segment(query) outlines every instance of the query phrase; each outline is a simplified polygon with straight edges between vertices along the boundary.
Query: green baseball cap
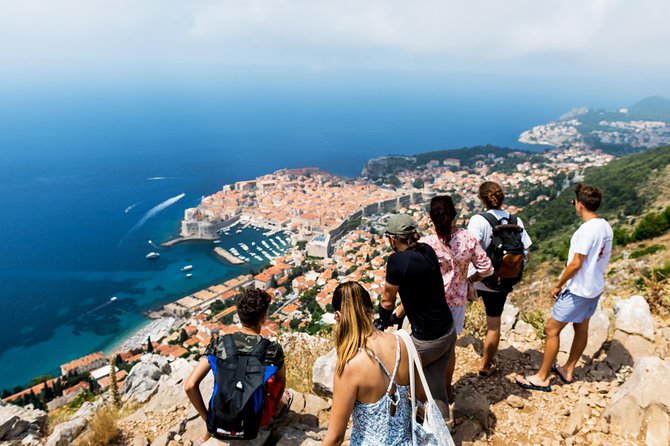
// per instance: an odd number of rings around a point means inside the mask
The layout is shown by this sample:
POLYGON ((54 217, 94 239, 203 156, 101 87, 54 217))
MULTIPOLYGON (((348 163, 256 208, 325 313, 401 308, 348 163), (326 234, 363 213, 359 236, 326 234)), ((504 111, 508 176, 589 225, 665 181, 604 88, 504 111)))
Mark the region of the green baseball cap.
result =
POLYGON ((386 223, 385 233, 390 235, 399 236, 409 235, 417 230, 417 223, 409 215, 405 214, 392 214, 386 223))

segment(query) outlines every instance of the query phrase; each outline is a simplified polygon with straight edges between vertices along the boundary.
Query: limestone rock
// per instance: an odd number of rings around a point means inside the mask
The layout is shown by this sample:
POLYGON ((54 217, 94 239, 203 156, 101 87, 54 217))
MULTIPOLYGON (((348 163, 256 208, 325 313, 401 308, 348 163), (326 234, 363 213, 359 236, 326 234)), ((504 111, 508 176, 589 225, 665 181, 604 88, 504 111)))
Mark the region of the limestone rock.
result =
POLYGON ((536 333, 534 327, 522 320, 518 320, 514 328, 514 332, 518 335, 527 340, 531 341, 537 339, 536 333))
POLYGON ((525 403, 524 399, 517 395, 510 395, 506 400, 509 406, 517 409, 521 409, 524 407, 525 403))
POLYGON ((637 363, 641 358, 653 355, 655 350, 654 344, 644 337, 636 335, 632 335, 622 331, 616 330, 609 347, 606 361, 613 370, 617 370, 623 365, 631 366, 637 363))
POLYGON ((455 396, 454 411, 454 417, 461 417, 470 418, 476 420, 484 429, 488 429, 489 425, 489 401, 485 396, 478 392, 472 387, 472 386, 469 385, 459 388, 455 396))
POLYGON ((318 417, 321 412, 330 409, 330 403, 322 399, 315 395, 309 394, 304 394, 305 402, 305 407, 303 411, 304 413, 316 416, 318 417))
POLYGON ((334 348, 325 355, 317 358, 313 366, 312 371, 313 391, 318 395, 328 397, 332 397, 334 376, 337 359, 336 349, 334 348))
POLYGON ((23 440, 29 437, 36 439, 41 438, 46 431, 47 415, 44 411, 27 409, 22 407, 0 401, 0 441, 16 441, 23 440))
MULTIPOLYGON (((610 328, 609 310, 597 310, 591 319, 589 325, 589 332, 587 345, 584 351, 583 355, 587 356, 589 362, 593 357, 602 347, 606 340, 607 341, 610 328)), ((560 351, 557 359, 561 364, 567 360, 574 336, 574 329, 572 324, 568 324, 562 331, 560 335, 560 351)))
POLYGON ((657 331, 658 336, 657 337, 657 350, 660 357, 666 359, 670 358, 670 327, 666 327, 657 331))
POLYGON ((566 439, 575 435, 579 431, 583 424, 585 420, 589 418, 590 411, 587 405, 583 401, 576 406, 572 410, 569 417, 567 422, 560 432, 562 437, 566 439))
POLYGON ((83 418, 75 418, 71 420, 57 425, 53 432, 46 441, 45 446, 68 446, 72 444, 75 438, 77 438, 84 430, 87 424, 86 420, 83 418))
POLYGON ((659 435, 660 439, 664 435, 663 430, 656 427, 662 418, 653 407, 661 408, 666 415, 670 405, 670 388, 667 384, 670 380, 670 361, 664 361, 656 357, 646 357, 640 359, 634 368, 631 376, 614 394, 609 406, 606 410, 605 415, 610 422, 612 429, 616 429, 626 436, 637 438, 642 430, 645 418, 650 417, 650 425, 653 431, 652 436, 659 435))
POLYGON ((652 341, 654 340, 654 322, 647 302, 642 296, 636 295, 626 299, 617 299, 614 304, 615 324, 615 328, 629 334, 642 336, 652 341))
POLYGON ((513 329, 519 314, 519 309, 510 302, 506 302, 504 306, 503 311, 501 315, 501 334, 505 335, 506 334, 513 329))
POLYGON ((657 406, 650 406, 648 413, 648 417, 647 432, 645 442, 647 446, 665 446, 670 444, 670 418, 666 411, 657 406))
POLYGON ((139 363, 133 367, 122 385, 123 400, 133 400, 140 403, 148 401, 155 393, 158 387, 158 382, 162 376, 171 373, 171 368, 166 358, 159 355, 144 355, 139 363))

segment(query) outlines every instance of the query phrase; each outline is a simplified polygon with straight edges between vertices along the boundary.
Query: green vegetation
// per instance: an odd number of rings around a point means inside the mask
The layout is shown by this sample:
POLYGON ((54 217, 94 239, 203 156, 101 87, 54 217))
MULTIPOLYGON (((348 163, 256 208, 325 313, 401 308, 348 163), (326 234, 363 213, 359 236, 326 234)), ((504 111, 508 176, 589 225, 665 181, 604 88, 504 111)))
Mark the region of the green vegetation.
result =
MULTIPOLYGON (((591 168, 586 171, 584 182, 598 186, 603 190, 604 199, 599 213, 615 225, 615 241, 619 243, 627 242, 628 238, 625 232, 616 226, 626 222, 630 218, 642 214, 644 210, 656 197, 651 193, 643 193, 644 189, 650 178, 661 174, 663 170, 670 162, 670 146, 666 146, 614 160, 606 166, 591 168)), ((574 197, 574 188, 567 188, 555 199, 541 202, 528 207, 519 215, 528 225, 534 239, 542 242, 537 244, 542 253, 557 256, 564 245, 564 242, 579 225, 579 220, 570 202, 574 197)), ((659 230, 658 220, 651 219, 645 224, 639 235, 659 230)))
POLYGON ((666 249, 665 245, 655 244, 650 246, 631 252, 629 258, 636 259, 641 257, 647 255, 653 254, 666 249))

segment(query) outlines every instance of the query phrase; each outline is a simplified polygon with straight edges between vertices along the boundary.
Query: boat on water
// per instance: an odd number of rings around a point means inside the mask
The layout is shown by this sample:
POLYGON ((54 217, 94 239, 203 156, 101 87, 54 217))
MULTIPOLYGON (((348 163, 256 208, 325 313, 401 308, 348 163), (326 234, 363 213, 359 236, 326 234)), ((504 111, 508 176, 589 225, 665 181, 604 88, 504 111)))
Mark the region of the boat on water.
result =
POLYGON ((239 229, 234 232, 236 233, 240 233, 243 231, 239 229))
POLYGON ((111 302, 113 302, 117 300, 118 299, 117 296, 112 296, 110 299, 111 302))
POLYGON ((213 244, 220 244, 221 242, 221 240, 215 240, 214 239, 213 244))
POLYGON ((152 251, 153 252, 148 253, 145 257, 147 258, 145 259, 158 259, 160 256, 160 254, 152 251))
POLYGON ((193 266, 191 265, 187 265, 181 268, 182 273, 183 272, 186 272, 192 270, 193 268, 193 266))
POLYGON ((192 273, 188 273, 185 275, 185 279, 186 278, 188 279, 192 277, 192 273))

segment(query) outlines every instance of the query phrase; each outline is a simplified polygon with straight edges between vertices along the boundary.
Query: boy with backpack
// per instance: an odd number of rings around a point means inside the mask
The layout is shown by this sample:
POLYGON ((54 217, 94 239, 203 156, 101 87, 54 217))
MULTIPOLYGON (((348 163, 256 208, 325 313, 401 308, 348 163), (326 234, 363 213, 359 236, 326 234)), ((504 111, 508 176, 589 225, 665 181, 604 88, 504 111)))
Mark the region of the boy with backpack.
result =
MULTIPOLYGON (((491 260, 494 268, 494 274, 472 284, 478 296, 482 297, 485 307, 487 319, 487 333, 484 341, 483 352, 478 371, 479 376, 484 378, 489 376, 497 369, 493 359, 497 352, 500 340, 501 315, 508 294, 521 279, 524 267, 528 259, 528 250, 532 242, 521 220, 502 209, 504 193, 500 185, 494 182, 486 181, 479 186, 478 197, 486 209, 485 213, 476 214, 469 220, 468 231, 474 235, 491 260)), ((469 277, 475 277, 476 270, 470 264, 469 277)))
POLYGON ((268 293, 259 289, 244 290, 237 302, 237 312, 241 322, 239 331, 212 339, 200 361, 185 383, 185 390, 192 404, 206 423, 208 434, 218 439, 255 439, 260 427, 265 425, 285 407, 290 405, 290 394, 285 391, 285 371, 283 350, 280 345, 261 336, 261 329, 267 318, 268 309, 271 299, 268 293), (211 369, 214 375, 214 388, 209 404, 206 406, 199 388, 200 383, 211 369))

